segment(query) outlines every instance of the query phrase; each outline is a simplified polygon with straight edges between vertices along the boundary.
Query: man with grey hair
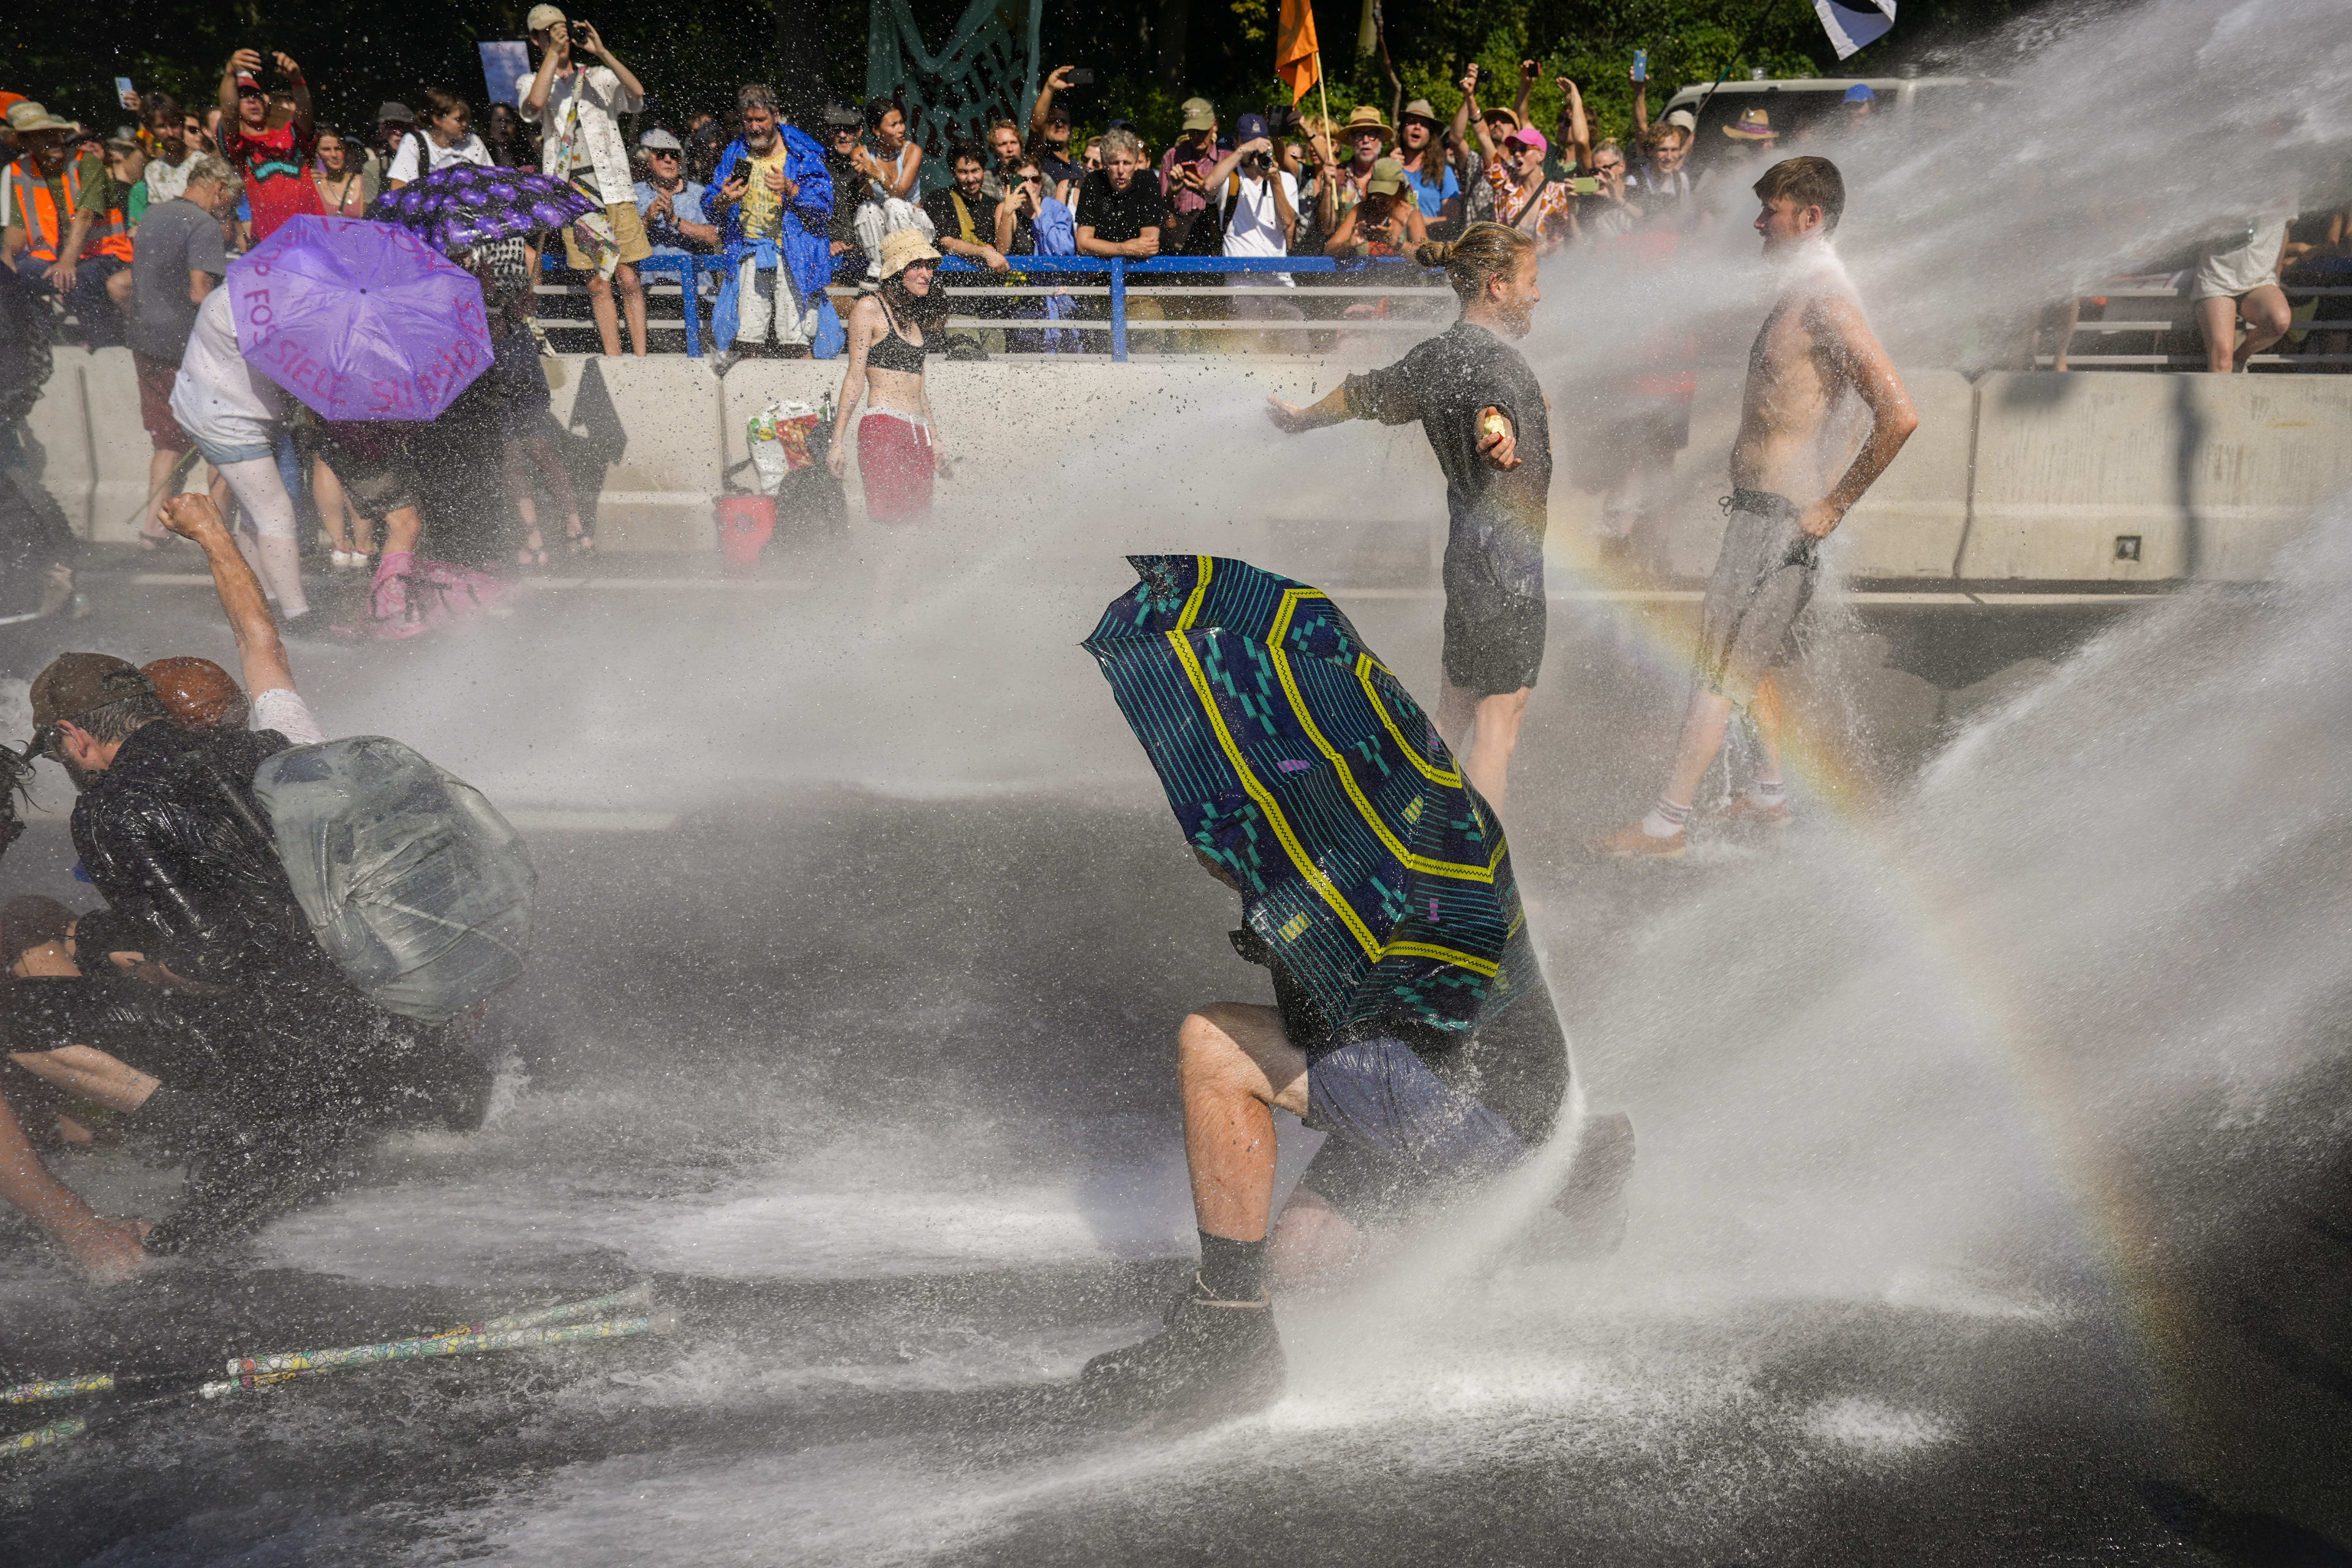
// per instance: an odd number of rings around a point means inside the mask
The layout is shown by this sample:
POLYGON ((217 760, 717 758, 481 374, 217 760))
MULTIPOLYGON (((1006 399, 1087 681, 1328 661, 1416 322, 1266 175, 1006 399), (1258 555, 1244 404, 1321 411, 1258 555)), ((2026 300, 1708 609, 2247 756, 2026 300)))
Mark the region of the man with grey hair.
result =
POLYGON ((742 133, 719 154, 716 185, 706 197, 705 210, 716 224, 726 264, 712 333, 722 352, 721 374, 743 353, 772 340, 782 357, 805 357, 816 335, 834 261, 829 242, 833 212, 833 184, 822 148, 802 132, 782 125, 772 88, 757 82, 740 88, 737 101, 742 133))

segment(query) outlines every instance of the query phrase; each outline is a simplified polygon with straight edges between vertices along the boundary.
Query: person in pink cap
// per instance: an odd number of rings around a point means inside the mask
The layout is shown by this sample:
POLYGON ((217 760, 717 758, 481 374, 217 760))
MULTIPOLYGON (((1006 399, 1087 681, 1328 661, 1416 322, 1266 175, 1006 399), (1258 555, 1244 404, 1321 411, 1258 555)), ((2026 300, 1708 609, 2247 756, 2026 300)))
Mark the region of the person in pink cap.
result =
POLYGON ((1494 195, 1496 219, 1535 238, 1545 252, 1555 250, 1579 235, 1574 205, 1568 184, 1547 176, 1544 164, 1549 148, 1542 132, 1528 126, 1509 132, 1497 151, 1486 121, 1480 120, 1477 129, 1494 195))

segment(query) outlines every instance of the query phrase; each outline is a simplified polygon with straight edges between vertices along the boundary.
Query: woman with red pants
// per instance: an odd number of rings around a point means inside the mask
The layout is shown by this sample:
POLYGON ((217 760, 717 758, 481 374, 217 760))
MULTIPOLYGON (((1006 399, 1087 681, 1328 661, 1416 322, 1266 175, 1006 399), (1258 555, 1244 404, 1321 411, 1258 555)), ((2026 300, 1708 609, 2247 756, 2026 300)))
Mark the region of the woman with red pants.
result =
POLYGON ((856 426, 866 513, 870 521, 887 524, 920 523, 929 519, 934 477, 951 478, 950 461, 940 444, 925 387, 923 317, 938 320, 929 300, 939 254, 919 229, 907 228, 887 235, 881 243, 880 288, 856 303, 846 326, 848 363, 839 398, 836 435, 827 461, 836 479, 845 473, 848 443, 843 437, 862 403, 866 411, 856 426))

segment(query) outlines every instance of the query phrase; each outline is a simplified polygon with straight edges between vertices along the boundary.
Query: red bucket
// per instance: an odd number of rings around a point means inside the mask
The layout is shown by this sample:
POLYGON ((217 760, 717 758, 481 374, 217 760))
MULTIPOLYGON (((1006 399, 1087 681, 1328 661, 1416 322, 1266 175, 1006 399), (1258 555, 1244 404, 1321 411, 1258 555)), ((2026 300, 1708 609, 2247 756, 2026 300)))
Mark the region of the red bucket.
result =
POLYGON ((756 566, 774 530, 774 498, 765 496, 721 496, 715 500, 716 523, 724 562, 730 571, 748 571, 756 566))

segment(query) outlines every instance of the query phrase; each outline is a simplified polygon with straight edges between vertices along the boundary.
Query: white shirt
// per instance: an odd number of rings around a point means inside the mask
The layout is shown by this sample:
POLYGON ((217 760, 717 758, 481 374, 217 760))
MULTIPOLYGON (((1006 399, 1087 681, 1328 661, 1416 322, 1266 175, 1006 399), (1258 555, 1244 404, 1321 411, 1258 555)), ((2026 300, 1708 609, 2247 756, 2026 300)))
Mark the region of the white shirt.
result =
POLYGON ((625 90, 615 72, 601 65, 551 76, 544 105, 535 112, 529 102, 535 72, 518 77, 518 109, 524 121, 542 128, 542 173, 560 178, 567 178, 572 168, 584 163, 593 167, 599 195, 607 205, 631 202, 633 184, 628 155, 615 116, 640 111, 643 99, 625 90))
POLYGON ((291 689, 267 689, 251 694, 250 707, 252 729, 277 731, 296 745, 318 744, 327 739, 302 696, 291 689))
POLYGON ((492 160, 478 134, 470 132, 458 142, 445 148, 421 132, 403 134, 387 176, 388 180, 407 183, 422 178, 424 174, 461 163, 490 167, 492 160), (426 150, 428 167, 419 172, 417 149, 421 145, 426 150))
MULTIPOLYGON (((1252 180, 1247 174, 1239 175, 1239 191, 1233 198, 1226 219, 1223 252, 1228 257, 1279 257, 1288 254, 1288 233, 1277 212, 1275 181, 1279 180, 1281 194, 1294 214, 1298 211, 1299 193, 1296 177, 1288 172, 1276 168, 1265 178, 1252 180)), ((1245 281, 1275 280, 1286 286, 1295 283, 1290 274, 1248 274, 1245 281)))
POLYGON ((230 287, 215 288, 200 305, 173 388, 169 405, 184 431, 205 448, 215 450, 274 447, 286 405, 284 392, 247 362, 238 347, 230 287))
POLYGON ((146 165, 143 179, 148 194, 148 203, 151 207, 183 195, 191 172, 196 160, 196 155, 192 149, 176 166, 159 158, 151 158, 146 165))

